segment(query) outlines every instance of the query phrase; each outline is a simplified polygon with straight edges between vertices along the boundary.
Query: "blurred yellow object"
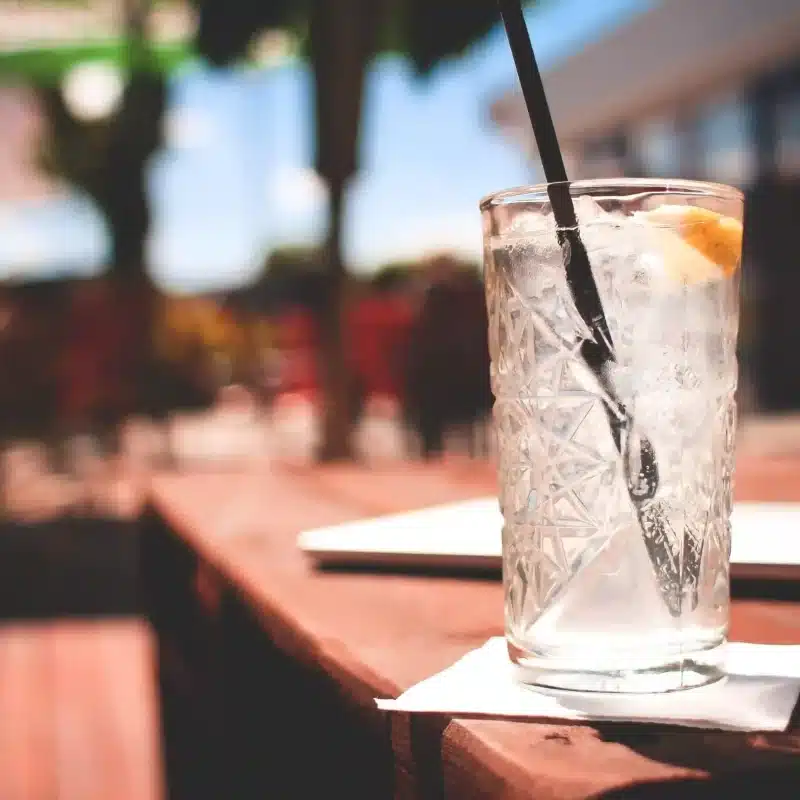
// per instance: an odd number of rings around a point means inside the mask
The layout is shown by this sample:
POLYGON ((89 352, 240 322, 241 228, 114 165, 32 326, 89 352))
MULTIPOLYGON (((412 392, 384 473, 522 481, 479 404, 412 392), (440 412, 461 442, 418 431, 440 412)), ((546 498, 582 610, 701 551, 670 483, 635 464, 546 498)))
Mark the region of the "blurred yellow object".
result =
POLYGON ((666 267, 671 277, 685 283, 703 282, 734 274, 740 264, 743 232, 742 224, 737 220, 700 207, 672 205, 664 205, 640 215, 653 225, 665 258, 666 267))
POLYGON ((221 359, 246 370, 255 357, 252 352, 254 332, 260 341, 269 342, 272 338, 272 326, 265 321, 259 321, 257 332, 211 298, 169 298, 164 300, 154 332, 155 345, 161 357, 173 364, 179 364, 196 353, 198 346, 209 360, 221 359))
POLYGON ((253 323, 252 330, 253 339, 257 347, 265 349, 271 348, 275 345, 276 333, 274 324, 268 320, 264 319, 258 319, 253 323))

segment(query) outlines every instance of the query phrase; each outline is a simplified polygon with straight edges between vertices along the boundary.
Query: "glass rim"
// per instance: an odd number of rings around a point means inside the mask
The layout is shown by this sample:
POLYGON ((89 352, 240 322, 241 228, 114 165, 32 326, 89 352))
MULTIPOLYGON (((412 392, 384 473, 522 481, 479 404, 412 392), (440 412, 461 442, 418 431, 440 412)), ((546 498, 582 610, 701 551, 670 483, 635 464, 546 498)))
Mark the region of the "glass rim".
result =
MULTIPOLYGON (((593 179, 525 185, 499 190, 486 195, 478 202, 481 211, 500 206, 526 202, 549 202, 548 188, 557 185, 568 185, 572 197, 585 193, 595 195, 607 188, 612 195, 619 194, 621 189, 640 189, 642 193, 669 195, 673 193, 688 194, 698 197, 713 197, 744 202, 743 192, 736 188, 725 184, 698 180, 650 178, 610 178, 606 179, 593 179)), ((630 190, 629 195, 638 193, 630 190)))

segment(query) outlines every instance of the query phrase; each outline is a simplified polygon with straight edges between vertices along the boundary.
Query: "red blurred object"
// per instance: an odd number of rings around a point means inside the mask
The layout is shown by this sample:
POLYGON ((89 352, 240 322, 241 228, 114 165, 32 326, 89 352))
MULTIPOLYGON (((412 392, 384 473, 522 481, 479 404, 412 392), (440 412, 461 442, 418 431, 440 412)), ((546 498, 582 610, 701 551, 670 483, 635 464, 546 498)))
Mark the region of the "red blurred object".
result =
POLYGON ((291 309, 281 314, 276 321, 276 343, 282 354, 282 363, 279 394, 302 394, 310 396, 316 394, 318 388, 317 345, 318 336, 316 323, 311 312, 301 309, 291 309))
POLYGON ((130 407, 135 389, 135 337, 139 310, 134 298, 120 296, 109 282, 98 280, 76 286, 70 300, 64 333, 62 370, 61 374, 62 410, 67 420, 80 424, 90 422, 99 414, 119 415, 130 407))
MULTIPOLYGON (((352 306, 345 323, 345 344, 350 366, 365 399, 379 397, 402 400, 405 375, 405 362, 408 339, 414 315, 411 303, 403 296, 382 294, 362 298, 352 306)), ((283 363, 279 394, 302 395, 309 399, 319 396, 318 343, 318 330, 312 313, 301 309, 293 309, 282 314, 276 320, 276 343, 282 354, 283 363)))
POLYGON ((364 298, 354 307, 348 319, 347 344, 352 366, 365 397, 385 397, 402 400, 404 381, 406 352, 409 334, 414 315, 412 306, 406 298, 398 295, 377 295, 364 298))

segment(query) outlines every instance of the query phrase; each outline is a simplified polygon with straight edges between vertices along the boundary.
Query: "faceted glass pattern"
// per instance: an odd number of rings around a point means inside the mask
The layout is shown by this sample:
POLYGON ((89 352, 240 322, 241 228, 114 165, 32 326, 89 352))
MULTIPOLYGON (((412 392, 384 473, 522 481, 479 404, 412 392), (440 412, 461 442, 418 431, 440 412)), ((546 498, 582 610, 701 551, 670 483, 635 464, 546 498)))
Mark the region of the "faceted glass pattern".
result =
POLYGON ((610 385, 634 422, 627 433, 634 445, 620 452, 609 425, 609 395, 584 361, 580 345, 590 334, 574 305, 547 199, 484 206, 485 270, 496 435, 498 439, 500 502, 505 521, 503 544, 506 629, 513 660, 545 662, 618 676, 628 671, 666 668, 685 654, 712 648, 724 640, 728 622, 731 495, 734 453, 738 280, 735 276, 696 285, 665 282, 662 256, 644 225, 630 224, 629 215, 639 206, 614 196, 606 216, 601 198, 577 204, 582 234, 614 342, 616 361, 608 371, 610 385), (660 477, 655 496, 635 508, 627 483, 638 470, 625 460, 641 458, 640 436, 652 443, 660 477))

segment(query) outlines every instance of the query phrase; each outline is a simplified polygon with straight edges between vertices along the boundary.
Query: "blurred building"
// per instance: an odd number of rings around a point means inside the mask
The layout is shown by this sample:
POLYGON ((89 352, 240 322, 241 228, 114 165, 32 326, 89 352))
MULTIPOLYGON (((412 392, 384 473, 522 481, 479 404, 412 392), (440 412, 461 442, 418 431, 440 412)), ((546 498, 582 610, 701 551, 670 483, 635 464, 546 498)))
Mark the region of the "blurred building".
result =
MULTIPOLYGON (((743 349, 750 379, 755 383, 756 403, 764 410, 800 409, 800 334, 796 306, 800 293, 800 239, 795 231, 800 217, 800 1, 791 0, 663 0, 560 63, 544 75, 550 104, 572 176, 583 179, 616 176, 679 177, 717 181, 741 187, 747 198, 744 271, 743 349)), ((515 87, 492 102, 491 117, 504 133, 516 141, 535 159, 535 148, 521 95, 515 87)))
MULTIPOLYGON (((662 0, 654 9, 638 15, 614 32, 561 62, 544 77, 561 144, 569 151, 575 174, 583 178, 628 175, 659 176, 692 176, 747 187, 761 174, 772 169, 795 175, 800 174, 800 4, 795 0, 662 0)), ((493 102, 491 114, 500 128, 535 152, 522 98, 516 88, 493 102)))

